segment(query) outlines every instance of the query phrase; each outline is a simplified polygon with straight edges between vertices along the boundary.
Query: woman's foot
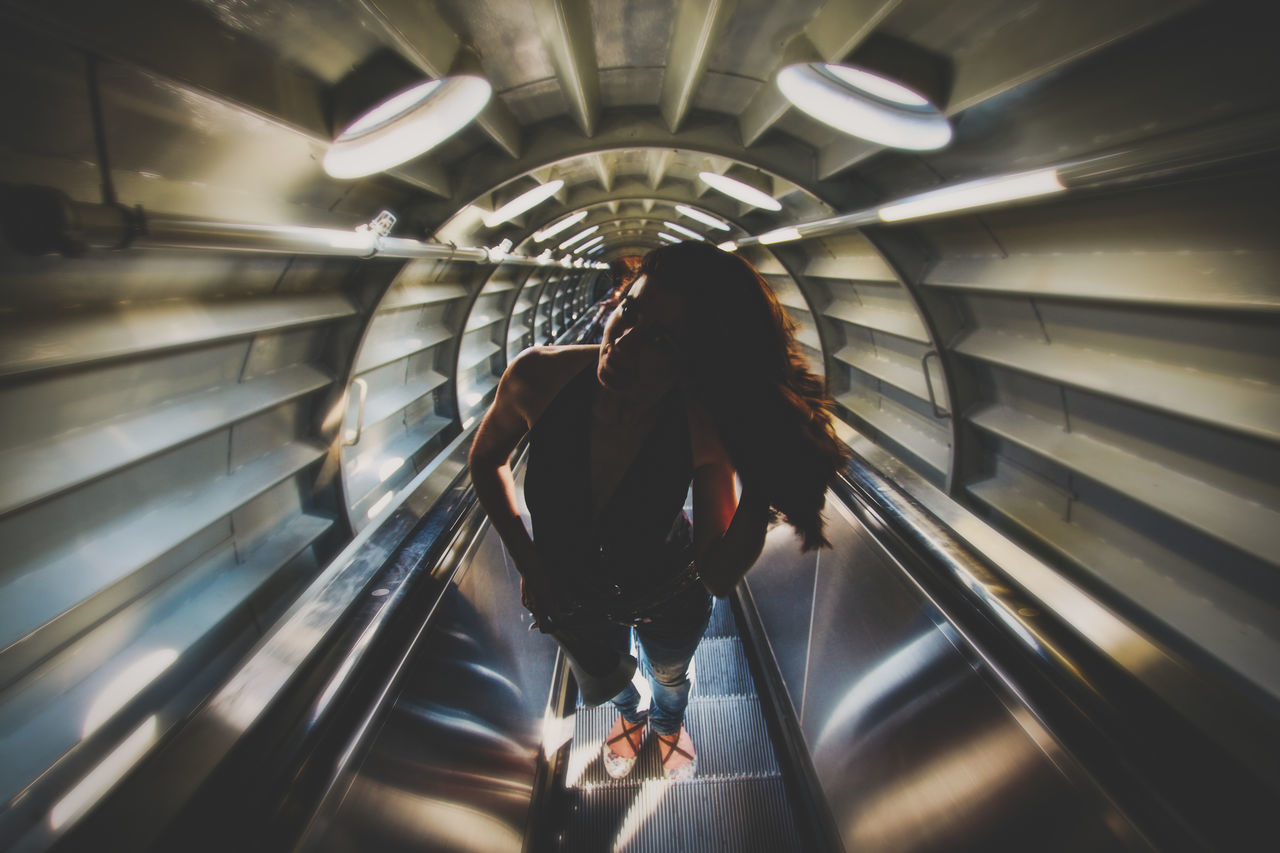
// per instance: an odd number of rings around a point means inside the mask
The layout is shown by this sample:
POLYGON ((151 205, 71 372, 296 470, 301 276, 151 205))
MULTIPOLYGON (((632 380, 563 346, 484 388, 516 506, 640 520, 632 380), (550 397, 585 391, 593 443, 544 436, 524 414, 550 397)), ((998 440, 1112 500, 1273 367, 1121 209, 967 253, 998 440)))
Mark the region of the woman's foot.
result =
POLYGON ((657 733, 659 739, 661 759, 665 777, 671 780, 683 780, 692 778, 696 770, 697 757, 692 740, 686 728, 682 725, 678 732, 669 735, 657 733))
POLYGON ((647 718, 637 723, 629 723, 619 714, 602 746, 602 759, 606 772, 613 778, 623 778, 631 772, 644 741, 647 730, 647 718))

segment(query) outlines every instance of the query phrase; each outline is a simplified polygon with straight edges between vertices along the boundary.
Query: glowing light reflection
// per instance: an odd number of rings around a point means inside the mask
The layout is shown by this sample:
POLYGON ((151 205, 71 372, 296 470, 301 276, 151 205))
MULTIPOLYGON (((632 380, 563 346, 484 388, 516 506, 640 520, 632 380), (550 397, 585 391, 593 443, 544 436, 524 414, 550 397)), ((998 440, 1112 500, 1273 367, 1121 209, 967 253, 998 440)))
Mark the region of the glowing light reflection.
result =
POLYGON ((156 716, 151 715, 88 773, 52 807, 49 813, 49 824, 51 829, 58 830, 81 816, 108 792, 112 786, 128 772, 146 752, 156 738, 158 726, 156 716))
POLYGON ((484 223, 486 227, 494 227, 518 216, 524 213, 555 195, 564 186, 564 181, 557 179, 534 188, 517 197, 493 212, 484 217, 484 223))
POLYGON ((797 240, 803 238, 801 233, 796 227, 784 227, 763 234, 758 237, 759 242, 763 244, 771 244, 797 240))
POLYGON ((367 518, 372 519, 379 515, 391 503, 393 496, 392 492, 387 492, 367 510, 367 518))
POLYGON ((379 483, 384 482, 399 470, 405 460, 401 457, 395 457, 385 460, 380 466, 378 472, 379 483))
POLYGON ((742 202, 753 206, 772 211, 779 211, 782 207, 781 202, 764 192, 735 179, 709 171, 699 172, 699 177, 711 187, 742 202))
POLYGON ((99 693, 87 711, 82 727, 82 737, 88 737, 175 662, 180 655, 174 649, 166 648, 153 651, 133 662, 112 679, 99 693))
POLYGON ((683 204, 677 204, 675 207, 676 211, 685 216, 693 219, 714 229, 728 231, 731 227, 728 223, 713 216, 697 209, 683 204))
POLYGON ((547 228, 536 232, 533 236, 534 241, 540 243, 558 234, 587 217, 589 211, 583 210, 562 219, 558 222, 547 228))
POLYGON ((883 221, 892 222, 975 208, 1054 193, 1065 190, 1055 167, 1024 173, 981 179, 932 190, 880 208, 876 213, 883 221))
POLYGON ((676 233, 697 240, 704 240, 703 236, 677 223, 664 220, 663 224, 676 233))
POLYGON ((581 240, 589 236, 599 230, 600 225, 593 225, 581 231, 559 244, 557 248, 561 250, 566 249, 581 240))

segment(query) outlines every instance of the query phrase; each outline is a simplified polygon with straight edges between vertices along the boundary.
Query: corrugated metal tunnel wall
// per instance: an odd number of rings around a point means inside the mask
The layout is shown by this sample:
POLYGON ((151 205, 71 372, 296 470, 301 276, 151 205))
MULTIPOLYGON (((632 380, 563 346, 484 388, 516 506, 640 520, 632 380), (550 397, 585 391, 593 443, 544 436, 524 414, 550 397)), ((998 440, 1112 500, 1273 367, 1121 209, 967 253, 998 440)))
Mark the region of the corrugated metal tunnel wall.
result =
MULTIPOLYGON (((805 350, 827 376, 850 442, 903 474, 903 483, 956 509, 974 543, 1022 548, 1161 643, 1223 676, 1268 710, 1280 695, 1276 573, 1280 558, 1280 376, 1276 55, 1255 3, 870 0, 851 2, 540 0, 536 2, 121 2, 3 0, 0 182, 57 189, 79 203, 101 203, 105 151, 118 202, 150 213, 249 223, 351 229, 388 208, 399 218, 392 234, 462 247, 496 246, 504 238, 530 256, 552 246, 533 233, 574 210, 605 237, 605 259, 651 247, 673 219, 717 241, 844 213, 956 181, 1115 156, 1124 166, 1065 194, 987 212, 865 228, 793 243, 745 248, 799 323, 805 350), (770 80, 779 66, 806 59, 873 63, 886 56, 938 68, 956 141, 936 154, 893 152, 844 136, 788 107, 770 80), (495 99, 472 126, 429 155, 367 180, 335 181, 319 165, 328 143, 351 116, 412 80, 475 67, 494 84, 495 99), (696 177, 703 169, 746 178, 783 201, 772 214, 713 193, 696 177), (526 189, 557 178, 566 184, 549 203, 492 229, 483 215, 526 189), (726 220, 732 230, 718 233, 674 211, 679 202, 726 220), (103 140, 95 141, 93 91, 100 93, 103 140)), ((5 249, 0 297, 0 738, 0 793, 7 803, 44 771, 87 749, 106 720, 141 719, 163 699, 192 706, 315 574, 488 405, 502 368, 522 347, 551 340, 589 307, 603 282, 598 270, 430 259, 348 258, 295 253, 138 248, 30 256, 16 242, 5 249)))

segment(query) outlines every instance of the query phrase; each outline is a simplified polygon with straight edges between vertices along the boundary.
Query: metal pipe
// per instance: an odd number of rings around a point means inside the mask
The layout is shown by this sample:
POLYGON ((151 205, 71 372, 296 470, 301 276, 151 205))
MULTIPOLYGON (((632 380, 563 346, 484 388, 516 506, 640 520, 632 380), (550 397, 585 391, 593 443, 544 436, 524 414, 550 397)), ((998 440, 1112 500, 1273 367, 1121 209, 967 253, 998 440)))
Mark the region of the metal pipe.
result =
MULTIPOLYGON (((1059 179, 1066 190, 1099 189, 1123 183, 1155 179, 1205 168, 1224 162, 1255 156, 1280 148, 1280 113, 1272 112, 1240 116, 1213 126, 1180 131, 1133 146, 1120 148, 1083 159, 1041 168, 1056 170, 1059 179)), ((771 232, 793 227, 800 235, 789 240, 771 240, 767 243, 793 242, 848 231, 865 225, 885 223, 878 211, 904 200, 896 199, 869 208, 832 217, 775 228, 771 232)), ((761 234, 734 239, 737 248, 762 244, 761 234)))
POLYGON ((222 221, 145 211, 118 205, 76 202, 54 188, 5 186, 3 190, 3 229, 7 240, 19 251, 34 255, 57 251, 73 257, 91 249, 118 249, 132 247, 206 250, 277 254, 301 254, 331 257, 419 259, 442 259, 481 264, 503 264, 527 266, 572 266, 567 262, 551 262, 480 247, 463 247, 381 235, 368 231, 222 221))

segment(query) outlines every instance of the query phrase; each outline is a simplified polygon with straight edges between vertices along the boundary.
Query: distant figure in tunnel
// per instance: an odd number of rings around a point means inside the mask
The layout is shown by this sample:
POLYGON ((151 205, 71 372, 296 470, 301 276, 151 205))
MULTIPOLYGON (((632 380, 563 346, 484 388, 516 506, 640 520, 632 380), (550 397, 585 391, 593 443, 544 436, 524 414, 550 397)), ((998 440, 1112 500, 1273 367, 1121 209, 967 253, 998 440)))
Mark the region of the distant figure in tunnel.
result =
POLYGON ((613 701, 619 714, 601 750, 605 768, 614 778, 629 774, 649 728, 653 728, 667 778, 687 778, 695 773, 695 748, 683 721, 690 689, 687 669, 709 620, 712 595, 726 597, 760 554, 769 522, 777 515, 794 527, 806 550, 825 545, 821 512, 827 487, 849 452, 834 434, 823 379, 811 372, 795 341, 794 326, 761 276, 742 258, 702 243, 680 243, 647 253, 632 285, 606 322, 602 345, 531 348, 508 366, 470 450, 471 473, 479 497, 522 577, 522 597, 539 627, 562 643, 586 702, 613 701), (525 494, 533 526, 532 537, 519 515, 509 457, 524 434, 530 436, 525 494), (653 697, 648 712, 639 710, 640 695, 631 681, 636 662, 628 653, 633 629, 653 697), (691 482, 693 526, 683 510, 691 482))

